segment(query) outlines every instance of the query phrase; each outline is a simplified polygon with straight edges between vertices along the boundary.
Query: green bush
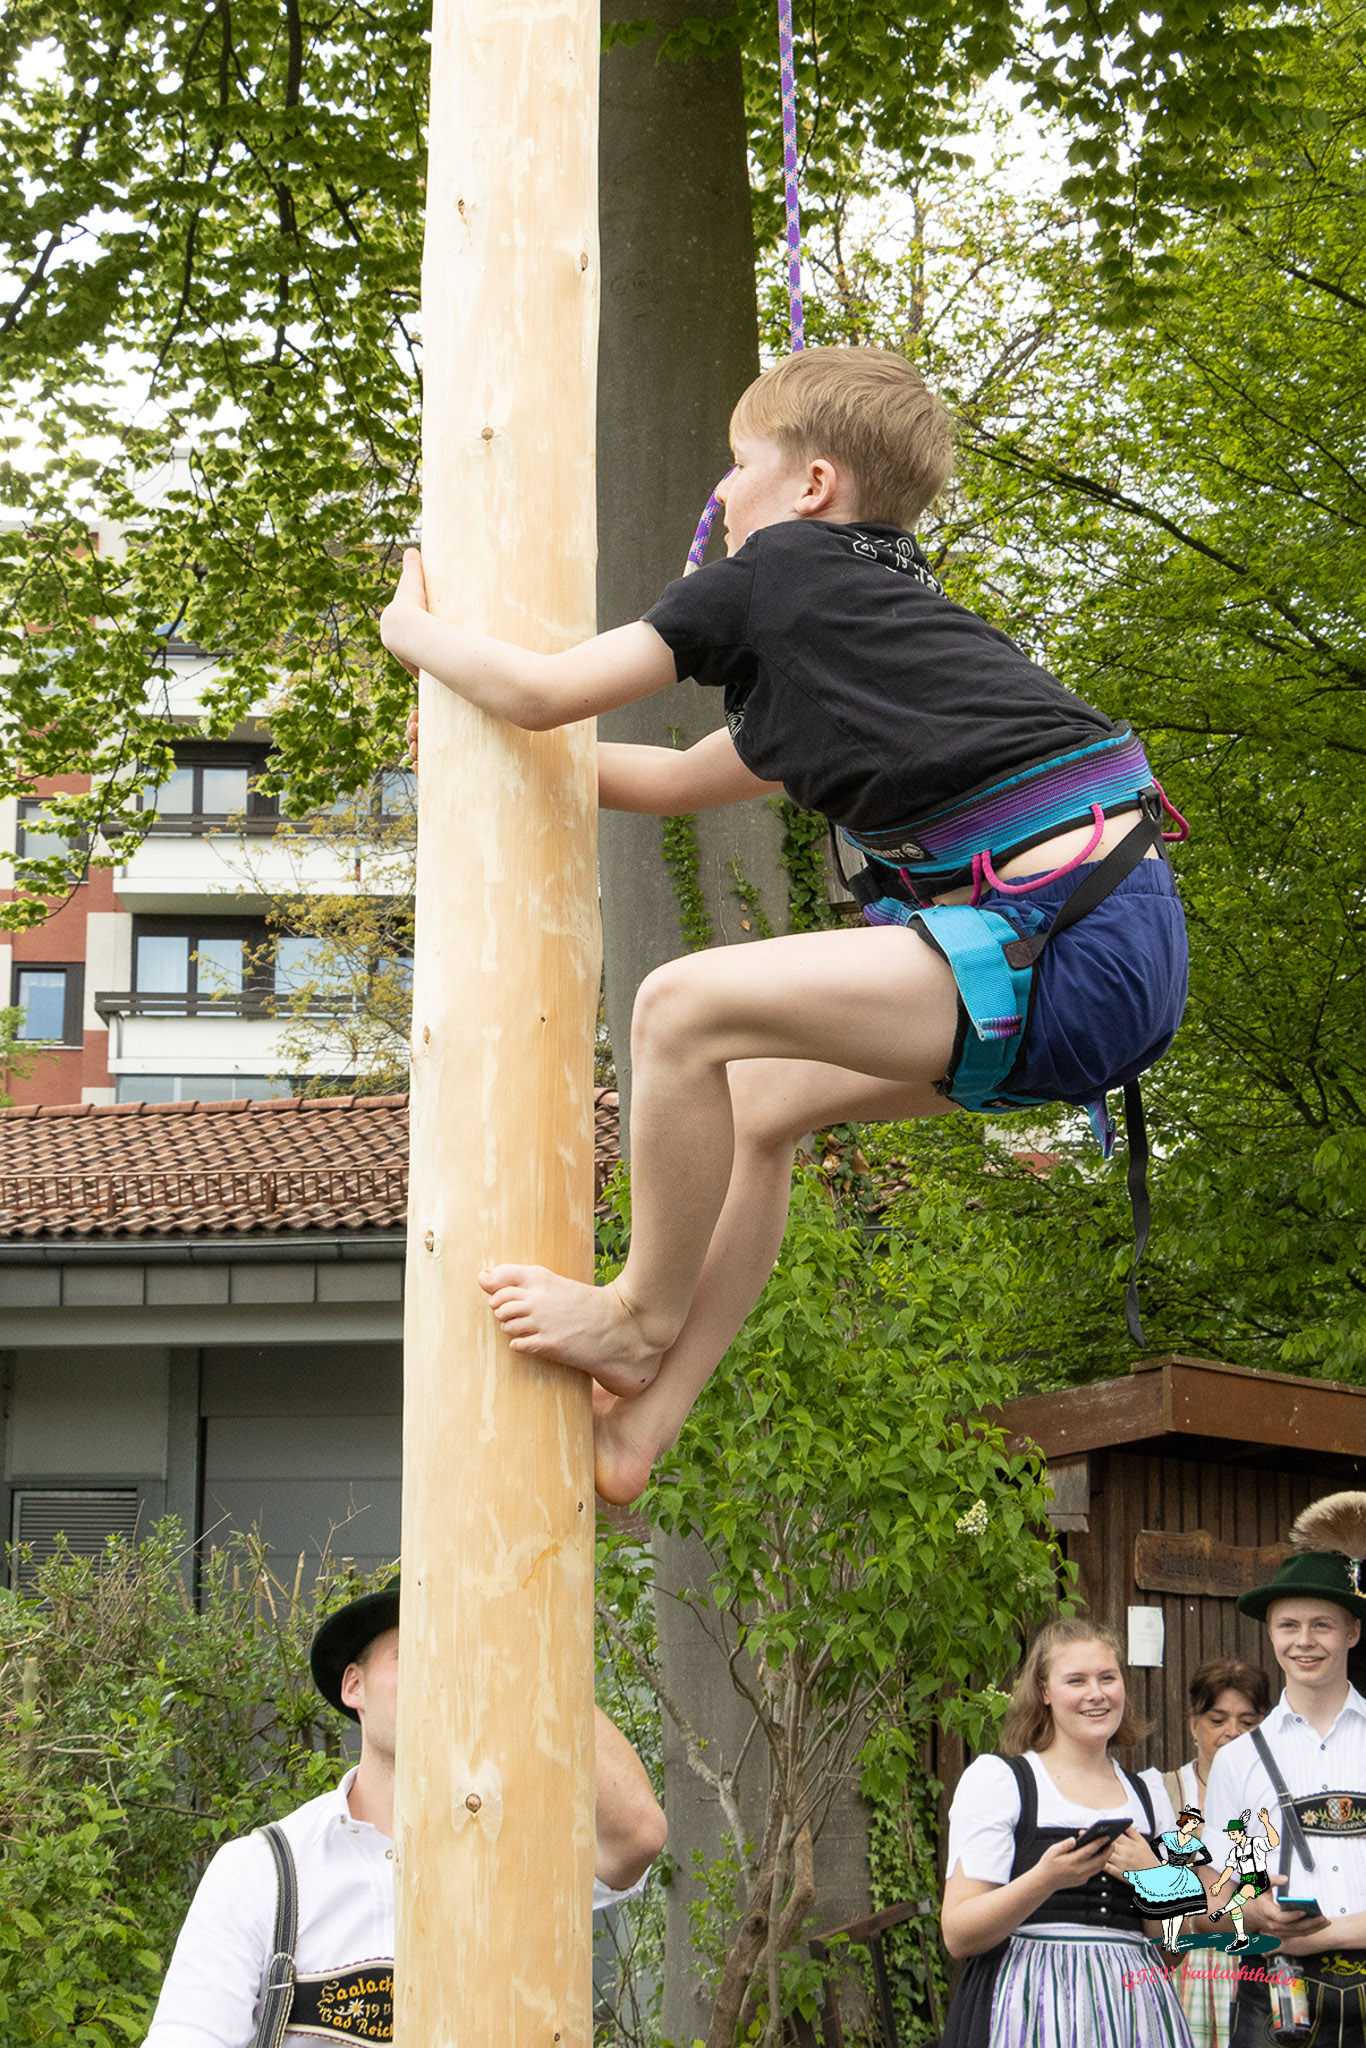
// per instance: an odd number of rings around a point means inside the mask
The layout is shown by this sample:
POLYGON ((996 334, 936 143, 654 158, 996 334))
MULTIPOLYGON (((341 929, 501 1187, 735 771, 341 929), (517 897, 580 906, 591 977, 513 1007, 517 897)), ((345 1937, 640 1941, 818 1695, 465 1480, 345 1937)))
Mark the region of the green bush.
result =
MULTIPOLYGON (((709 1589, 726 1641, 739 1646, 731 1677, 754 1713, 753 1743, 767 1758, 767 1800, 758 1839, 749 1840, 738 1803, 736 1759, 711 1755, 705 1732, 675 1720, 692 1772, 710 1788, 722 1817, 720 1858, 706 1862, 692 1939, 716 1996, 706 2048, 779 2040, 783 2014, 814 2011, 820 1978, 800 1948, 811 1907, 811 1854, 836 1788, 854 1778, 903 1847, 877 1873, 903 1896, 934 1895, 933 1782, 926 1777, 925 1742, 935 1723, 989 1746, 1025 1631, 1066 1597, 1070 1581, 1048 1529, 1042 1462, 1007 1450, 1001 1426, 980 1420, 1019 1390, 1013 1353, 1025 1278, 1017 1253, 976 1199, 935 1177, 884 1200, 875 1226, 865 1223, 856 1183, 869 1178, 853 1133, 845 1130, 849 1189, 832 1189, 832 1174, 799 1168, 782 1253, 762 1296, 654 1477, 641 1503, 656 1529, 700 1539, 713 1563, 709 1589)), ((647 1607, 652 1561, 630 1534, 605 1532, 599 1555, 599 1618, 671 1715, 670 1685, 653 1652, 647 1607)), ((898 1989, 914 2038, 922 2038, 945 1984, 936 1941, 910 1928, 893 1945, 898 1989)), ((630 1220, 624 1176, 602 1241, 604 1278, 617 1264, 630 1220)))
POLYGON ((332 1785, 341 1771, 342 1725, 312 1689, 306 1652, 319 1615, 388 1575, 364 1576, 328 1565, 281 1580, 256 1537, 234 1537, 196 1562, 176 1523, 167 1520, 139 1544, 112 1543, 97 1560, 60 1553, 36 1568, 22 1553, 15 1559, 22 1592, 0 1593, 0 2039, 9 2048, 64 2040, 105 2045, 142 2038, 185 1907, 207 1860, 221 1842, 282 1814, 332 1785))

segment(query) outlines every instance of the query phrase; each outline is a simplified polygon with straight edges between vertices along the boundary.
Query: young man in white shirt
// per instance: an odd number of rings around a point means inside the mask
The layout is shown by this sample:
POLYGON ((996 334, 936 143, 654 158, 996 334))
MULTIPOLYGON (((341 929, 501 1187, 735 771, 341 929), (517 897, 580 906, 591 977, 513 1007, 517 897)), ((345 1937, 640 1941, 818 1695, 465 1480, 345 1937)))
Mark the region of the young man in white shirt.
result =
MULTIPOLYGON (((1366 1601, 1358 1587, 1357 1527, 1366 1539, 1366 1493, 1335 1496, 1308 1509, 1295 1525, 1291 1541, 1312 1542, 1337 1529, 1354 1550, 1308 1548, 1284 1561, 1271 1584, 1239 1596, 1237 1608, 1264 1621, 1286 1687, 1262 1725, 1218 1750, 1208 1780, 1206 1837, 1217 1863, 1231 1861, 1229 1823, 1246 1814, 1275 1811, 1281 1851, 1279 1872, 1270 1873, 1271 1888, 1246 1901, 1243 1911, 1248 1933, 1278 1935, 1282 1954, 1298 1960, 1306 1982, 1311 2025, 1340 2048, 1366 2048, 1366 1701, 1349 1682, 1346 1663, 1366 1617, 1366 1601), (1278 1898, 1315 1900, 1313 1914, 1287 1912, 1278 1898)), ((1232 2048, 1261 2048, 1274 2037, 1270 1990, 1256 1979, 1239 1978, 1232 2048)))
MULTIPOLYGON (((314 1679, 322 1696, 361 1727, 361 1759, 335 1790, 309 1802, 280 1822, 295 1863, 299 1892, 295 1995, 284 2044, 322 2039, 392 2041, 392 1982, 394 1945, 393 1822, 399 1581, 349 1604, 322 1623, 310 1654, 314 1679)), ((220 1847, 204 1874, 179 1935, 146 2042, 146 2048, 252 2048, 259 2027, 272 1951, 277 1884, 271 1853, 260 1835, 249 1835, 220 1847)), ((637 1888, 665 1840, 665 1822, 641 1762, 612 1722, 595 1708, 597 1865, 593 1910, 603 1909, 637 1888)))

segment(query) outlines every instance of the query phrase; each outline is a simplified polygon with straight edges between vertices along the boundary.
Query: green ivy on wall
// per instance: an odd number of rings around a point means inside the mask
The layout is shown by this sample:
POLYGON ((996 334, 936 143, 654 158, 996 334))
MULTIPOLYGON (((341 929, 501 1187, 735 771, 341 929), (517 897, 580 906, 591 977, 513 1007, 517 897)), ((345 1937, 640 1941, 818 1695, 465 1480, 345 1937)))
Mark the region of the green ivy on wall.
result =
POLYGON ((661 819, 661 843, 664 862, 671 878, 678 909, 678 920, 686 952, 705 949, 713 942, 714 930, 700 881, 700 862, 694 817, 689 813, 661 819))
POLYGON ((729 862, 733 893, 746 913, 742 928, 753 931, 761 940, 775 937, 773 926, 762 906, 762 892, 757 885, 747 879, 737 859, 729 862))
POLYGON ((842 922, 837 911, 827 898, 826 872, 822 853, 829 826, 821 813, 803 810, 786 798, 769 799, 783 824, 780 858, 789 878, 789 925, 793 934, 832 928, 842 922))

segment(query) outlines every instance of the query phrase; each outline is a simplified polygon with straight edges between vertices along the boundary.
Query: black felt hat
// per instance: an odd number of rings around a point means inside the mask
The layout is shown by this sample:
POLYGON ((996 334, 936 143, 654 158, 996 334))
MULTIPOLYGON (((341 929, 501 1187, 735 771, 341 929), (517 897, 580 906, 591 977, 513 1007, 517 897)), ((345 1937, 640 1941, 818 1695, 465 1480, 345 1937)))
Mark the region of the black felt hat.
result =
POLYGON ((353 1721, 360 1720, 355 1711, 342 1702, 341 1686, 345 1671, 377 1636, 398 1625, 400 1577, 396 1574, 383 1588, 358 1598, 329 1616, 318 1629, 311 1645, 310 1666, 315 1685, 326 1701, 353 1721))
POLYGON ((1295 1521, 1289 1536, 1296 1553, 1285 1559, 1268 1585, 1241 1594, 1235 1603, 1239 1611, 1265 1621, 1269 1607, 1277 1600, 1313 1598, 1329 1600, 1366 1624, 1366 1601, 1362 1589, 1362 1569, 1366 1561, 1366 1492, 1350 1491, 1324 1497, 1308 1506, 1295 1521))

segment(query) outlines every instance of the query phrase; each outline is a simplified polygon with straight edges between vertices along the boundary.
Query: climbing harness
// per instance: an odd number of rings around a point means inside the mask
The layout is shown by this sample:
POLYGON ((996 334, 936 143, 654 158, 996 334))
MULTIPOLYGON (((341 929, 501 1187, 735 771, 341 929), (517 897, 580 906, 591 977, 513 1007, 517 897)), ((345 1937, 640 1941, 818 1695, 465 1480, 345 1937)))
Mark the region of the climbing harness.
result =
MULTIPOLYGON (((1136 794, 1142 818, 1102 860, 1088 866, 1047 927, 1023 935, 1001 914, 975 903, 952 905, 925 904, 899 895, 875 896, 869 868, 847 879, 870 924, 900 923, 917 930, 951 967, 959 992, 959 1024, 943 1093, 969 1111, 1015 1110, 1044 1105, 1053 1098, 1012 1092, 1005 1083, 1016 1062, 1029 1022, 1035 967, 1049 943, 1104 901, 1155 845, 1166 859, 1166 839, 1184 839, 1189 829, 1155 782, 1136 794), (1161 827, 1168 812, 1177 817, 1182 830, 1167 835, 1161 827)), ((1126 1179, 1135 1247, 1126 1294, 1126 1326, 1135 1344, 1144 1343, 1136 1282, 1150 1232, 1151 1210, 1147 1178, 1149 1147, 1138 1080, 1122 1084, 1128 1162, 1126 1179)), ((1046 886, 1081 865, 1098 842, 1105 820, 1098 804, 1092 845, 1062 867, 1018 885, 991 883, 1018 895, 1046 886)), ((1113 1155, 1116 1126, 1103 1096, 1085 1105, 1105 1160, 1113 1155)), ((992 858, 989 852, 975 857, 969 876, 992 875, 992 858)))

